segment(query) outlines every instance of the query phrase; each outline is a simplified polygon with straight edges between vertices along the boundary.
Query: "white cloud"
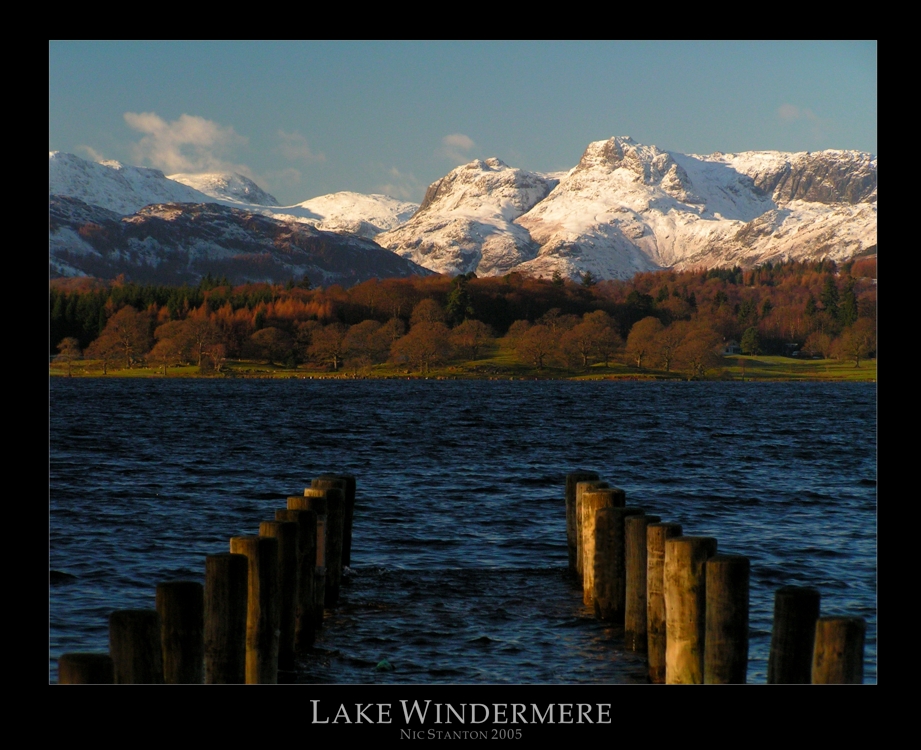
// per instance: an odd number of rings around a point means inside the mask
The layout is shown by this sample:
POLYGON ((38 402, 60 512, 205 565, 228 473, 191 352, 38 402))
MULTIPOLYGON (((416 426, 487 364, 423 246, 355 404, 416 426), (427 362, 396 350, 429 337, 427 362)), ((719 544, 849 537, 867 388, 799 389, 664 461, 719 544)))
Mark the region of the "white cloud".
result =
POLYGON ((475 146, 475 142, 467 135, 460 133, 455 133, 443 137, 440 152, 441 155, 448 158, 456 165, 467 163, 470 159, 469 151, 475 146))
POLYGON ((325 155, 322 153, 315 153, 309 146, 305 137, 299 133, 288 133, 279 129, 277 135, 280 141, 278 149, 285 158, 291 160, 302 160, 310 162, 317 161, 325 161, 325 155))
POLYGON ((225 155, 248 142, 246 138, 236 133, 232 126, 225 126, 198 116, 183 114, 176 121, 168 122, 153 112, 141 113, 125 112, 124 118, 129 127, 144 134, 140 141, 132 146, 133 157, 140 164, 147 164, 162 169, 166 174, 220 171, 231 171, 250 176, 251 172, 247 167, 228 160, 225 155))

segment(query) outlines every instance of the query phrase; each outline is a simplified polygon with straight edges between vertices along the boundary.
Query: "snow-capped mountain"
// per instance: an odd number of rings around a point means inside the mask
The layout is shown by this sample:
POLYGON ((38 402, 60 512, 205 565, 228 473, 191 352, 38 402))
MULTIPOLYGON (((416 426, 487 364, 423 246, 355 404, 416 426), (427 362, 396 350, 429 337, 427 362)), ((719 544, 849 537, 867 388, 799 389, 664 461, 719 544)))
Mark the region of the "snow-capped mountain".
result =
POLYGON ((65 196, 52 196, 50 203, 50 270, 52 276, 90 276, 113 279, 120 274, 135 282, 176 285, 196 283, 206 275, 225 276, 233 283, 264 282, 276 283, 307 276, 314 284, 350 286, 372 278, 401 277, 432 273, 368 240, 326 232, 300 222, 287 222, 242 209, 211 203, 155 203, 127 216, 65 196))
POLYGON ((159 170, 124 165, 114 161, 90 162, 70 154, 49 152, 50 227, 49 248, 50 276, 95 276, 109 279, 123 273, 128 279, 146 283, 193 284, 208 273, 227 276, 234 284, 255 281, 281 282, 307 275, 314 283, 351 285, 370 278, 432 273, 375 245, 369 238, 409 217, 418 206, 383 196, 364 196, 354 193, 325 196, 290 207, 277 207, 277 201, 253 182, 238 174, 174 175, 168 178, 159 170), (323 231, 325 226, 334 226, 336 231, 323 231))
POLYGON ((279 206, 278 201, 271 195, 263 190, 254 182, 245 176, 235 173, 218 173, 188 174, 180 173, 167 176, 169 179, 184 184, 204 194, 223 201, 264 206, 279 206))
POLYGON ((186 185, 167 179, 161 170, 124 165, 116 161, 91 162, 69 153, 53 151, 49 153, 49 195, 69 196, 123 215, 133 213, 148 205, 155 203, 181 202, 198 203, 208 201, 207 195, 186 185))
MULTIPOLYGON (((420 207, 384 196, 341 192, 282 208, 262 189, 239 175, 176 175, 168 179, 161 171, 107 162, 94 163, 60 152, 50 152, 49 193, 52 197, 51 274, 93 273, 75 259, 92 257, 85 244, 95 231, 90 225, 111 222, 153 228, 150 216, 191 214, 180 224, 196 228, 198 246, 209 231, 212 249, 198 253, 188 264, 207 273, 203 260, 233 251, 240 227, 267 232, 262 251, 282 254, 273 262, 279 273, 290 271, 285 249, 270 250, 277 236, 316 237, 315 232, 351 239, 371 239, 396 255, 437 273, 495 275, 516 271, 547 277, 557 273, 574 278, 589 270, 596 278, 629 278, 637 271, 755 265, 769 260, 828 258, 840 261, 877 252, 877 157, 857 151, 716 153, 704 156, 671 152, 621 136, 589 144, 578 165, 565 174, 544 175, 514 168, 493 157, 460 166, 430 186, 420 207)), ((115 259, 144 256, 147 267, 158 266, 153 246, 168 254, 180 251, 180 245, 158 245, 163 234, 146 238, 108 226, 112 246, 89 243, 96 252, 116 253, 106 268, 115 273, 115 259)), ((301 247, 300 240, 292 240, 287 247, 301 247)))
MULTIPOLYGON (((346 191, 326 195, 305 201, 292 208, 301 210, 301 213, 287 214, 296 220, 312 224, 320 229, 374 239, 378 234, 396 228, 408 220, 419 208, 418 204, 398 200, 385 195, 373 194, 369 195, 346 191)), ((285 216, 288 209, 280 209, 274 212, 280 218, 285 216)))
POLYGON ((545 198, 557 183, 555 179, 512 167, 495 158, 484 160, 477 160, 457 168, 430 186, 417 213, 404 225, 375 237, 378 243, 400 255, 428 268, 444 273, 455 274, 473 271, 480 275, 504 274, 536 256, 539 249, 524 228, 514 221, 545 198))
POLYGON ((496 237, 499 212, 493 211, 489 230, 466 218, 495 204, 492 185, 485 198, 467 186, 488 183, 501 161, 476 162, 460 167, 430 187, 433 197, 407 225, 377 238, 382 245, 431 269, 451 273, 473 270, 480 275, 504 273, 511 268, 527 274, 549 277, 555 272, 574 278, 589 270, 596 278, 629 278, 637 272, 661 269, 747 265, 773 260, 828 257, 839 261, 876 250, 876 158, 859 152, 831 151, 812 153, 747 152, 738 154, 684 155, 637 143, 627 136, 591 143, 580 161, 547 195, 533 202, 534 190, 523 188, 516 204, 511 197, 519 185, 507 182, 501 198, 524 208, 501 228, 505 263, 496 263, 489 243, 496 237))

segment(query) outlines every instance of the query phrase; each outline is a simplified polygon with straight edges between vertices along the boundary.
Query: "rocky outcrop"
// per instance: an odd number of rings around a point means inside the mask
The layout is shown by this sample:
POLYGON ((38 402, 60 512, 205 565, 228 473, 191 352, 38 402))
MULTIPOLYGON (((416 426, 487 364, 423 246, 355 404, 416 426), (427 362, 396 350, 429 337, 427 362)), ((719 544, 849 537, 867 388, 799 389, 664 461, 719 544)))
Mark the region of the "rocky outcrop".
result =
POLYGON ((538 174, 510 167, 497 158, 472 161, 457 168, 430 186, 417 212, 403 225, 376 238, 382 246, 401 256, 433 270, 454 275, 471 271, 481 275, 504 274, 536 255, 538 249, 526 230, 513 222, 547 196, 558 181, 538 174))

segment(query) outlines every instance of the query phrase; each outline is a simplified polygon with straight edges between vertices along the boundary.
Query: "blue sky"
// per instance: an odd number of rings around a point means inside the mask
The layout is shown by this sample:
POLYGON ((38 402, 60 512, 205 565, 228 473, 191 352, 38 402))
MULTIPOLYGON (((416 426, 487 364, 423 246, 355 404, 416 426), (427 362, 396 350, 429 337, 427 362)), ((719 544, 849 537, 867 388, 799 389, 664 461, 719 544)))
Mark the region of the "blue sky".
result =
POLYGON ((49 46, 49 149, 176 172, 237 171, 251 178, 286 205, 340 190, 385 194, 418 202, 429 184, 463 162, 495 156, 514 166, 545 173, 574 167, 588 143, 621 134, 672 151, 701 154, 755 150, 812 151, 833 148, 877 152, 877 43, 873 41, 710 41, 542 42, 518 41, 292 42, 50 41, 49 46))

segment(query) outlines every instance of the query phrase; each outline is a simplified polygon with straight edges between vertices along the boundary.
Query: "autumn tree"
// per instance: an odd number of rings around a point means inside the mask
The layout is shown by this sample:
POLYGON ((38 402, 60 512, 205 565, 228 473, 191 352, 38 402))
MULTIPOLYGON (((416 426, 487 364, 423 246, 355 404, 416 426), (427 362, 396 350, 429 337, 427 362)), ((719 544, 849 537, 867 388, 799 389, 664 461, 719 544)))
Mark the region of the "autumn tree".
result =
POLYGON ((423 321, 411 327, 410 331, 406 335, 394 342, 391 348, 391 359, 395 362, 410 364, 413 368, 427 374, 432 367, 444 363, 450 357, 451 349, 449 334, 449 330, 444 323, 423 321))
POLYGON ((213 320, 208 316, 207 307, 204 305, 184 320, 184 335, 188 341, 188 345, 194 356, 194 362, 200 366, 207 350, 214 345, 223 343, 223 338, 220 330, 213 320))
MULTIPOLYGON (((166 371, 168 366, 177 366, 188 361, 187 352, 184 352, 179 342, 176 338, 170 338, 160 338, 148 354, 147 359, 148 363, 156 367, 162 367, 162 374, 166 376, 166 371)), ((179 323, 182 321, 172 321, 172 323, 179 323)), ((160 331, 163 325, 156 330, 160 331)))
POLYGON ((606 316, 610 323, 603 321, 593 321, 593 325, 597 326, 595 338, 595 352, 597 357, 608 367, 610 362, 618 352, 622 351, 624 347, 624 342, 621 336, 618 332, 615 321, 610 316, 606 316))
POLYGON ((682 368, 692 377, 702 377, 708 369, 719 367, 723 361, 719 351, 722 345, 721 337, 702 321, 687 324, 675 353, 675 358, 682 368))
POLYGON ((803 351, 812 354, 819 355, 826 359, 830 356, 832 349, 832 345, 833 339, 828 334, 821 331, 815 331, 807 337, 803 346, 803 351))
POLYGON ((59 353, 55 357, 55 361, 66 363, 68 377, 72 377, 72 363, 82 358, 82 352, 80 348, 78 339, 74 337, 66 337, 59 342, 57 348, 59 353))
POLYGON ((689 325, 687 321, 677 321, 659 331, 654 337, 653 346, 654 357, 666 372, 670 372, 672 363, 676 356, 678 348, 681 344, 688 330, 689 325))
POLYGON ((389 355, 391 343, 390 336, 386 328, 377 321, 369 319, 350 327, 347 332, 344 340, 345 364, 357 372, 358 369, 367 369, 374 365, 385 361, 389 355))
POLYGON ((538 324, 529 327, 516 341, 515 346, 516 353, 521 360, 533 364, 538 370, 542 370, 552 356, 557 353, 557 339, 549 327, 542 324, 538 324))
POLYGON ((478 320, 468 319, 450 331, 450 342, 456 350, 462 353, 470 360, 477 360, 484 347, 493 340, 493 332, 490 326, 478 320))
POLYGON ((444 308, 433 299, 428 298, 420 301, 413 309, 410 319, 410 328, 422 322, 433 323, 445 323, 446 318, 444 308))
POLYGON ((831 352, 841 359, 850 359, 854 361, 854 366, 860 368, 860 359, 865 359, 876 351, 876 330, 874 322, 866 318, 858 320, 853 326, 844 330, 841 335, 833 344, 831 352))
POLYGON ((255 331, 244 346, 244 357, 256 360, 262 360, 272 364, 289 362, 294 346, 294 340, 292 336, 282 329, 273 326, 269 326, 255 331))
POLYGON ((649 316, 638 321, 631 327, 626 344, 626 354, 635 364, 638 369, 642 369, 644 360, 651 356, 655 349, 656 338, 663 328, 661 321, 655 317, 649 316))
POLYGON ((150 316, 146 313, 140 313, 132 306, 124 306, 110 317, 103 332, 87 349, 87 355, 92 358, 103 360, 105 372, 109 364, 116 364, 130 369, 141 362, 151 347, 152 341, 150 316))
POLYGON ((345 340, 348 329, 343 323, 334 322, 314 331, 311 344, 308 351, 311 357, 318 361, 329 363, 334 371, 337 371, 344 361, 346 351, 345 340))

